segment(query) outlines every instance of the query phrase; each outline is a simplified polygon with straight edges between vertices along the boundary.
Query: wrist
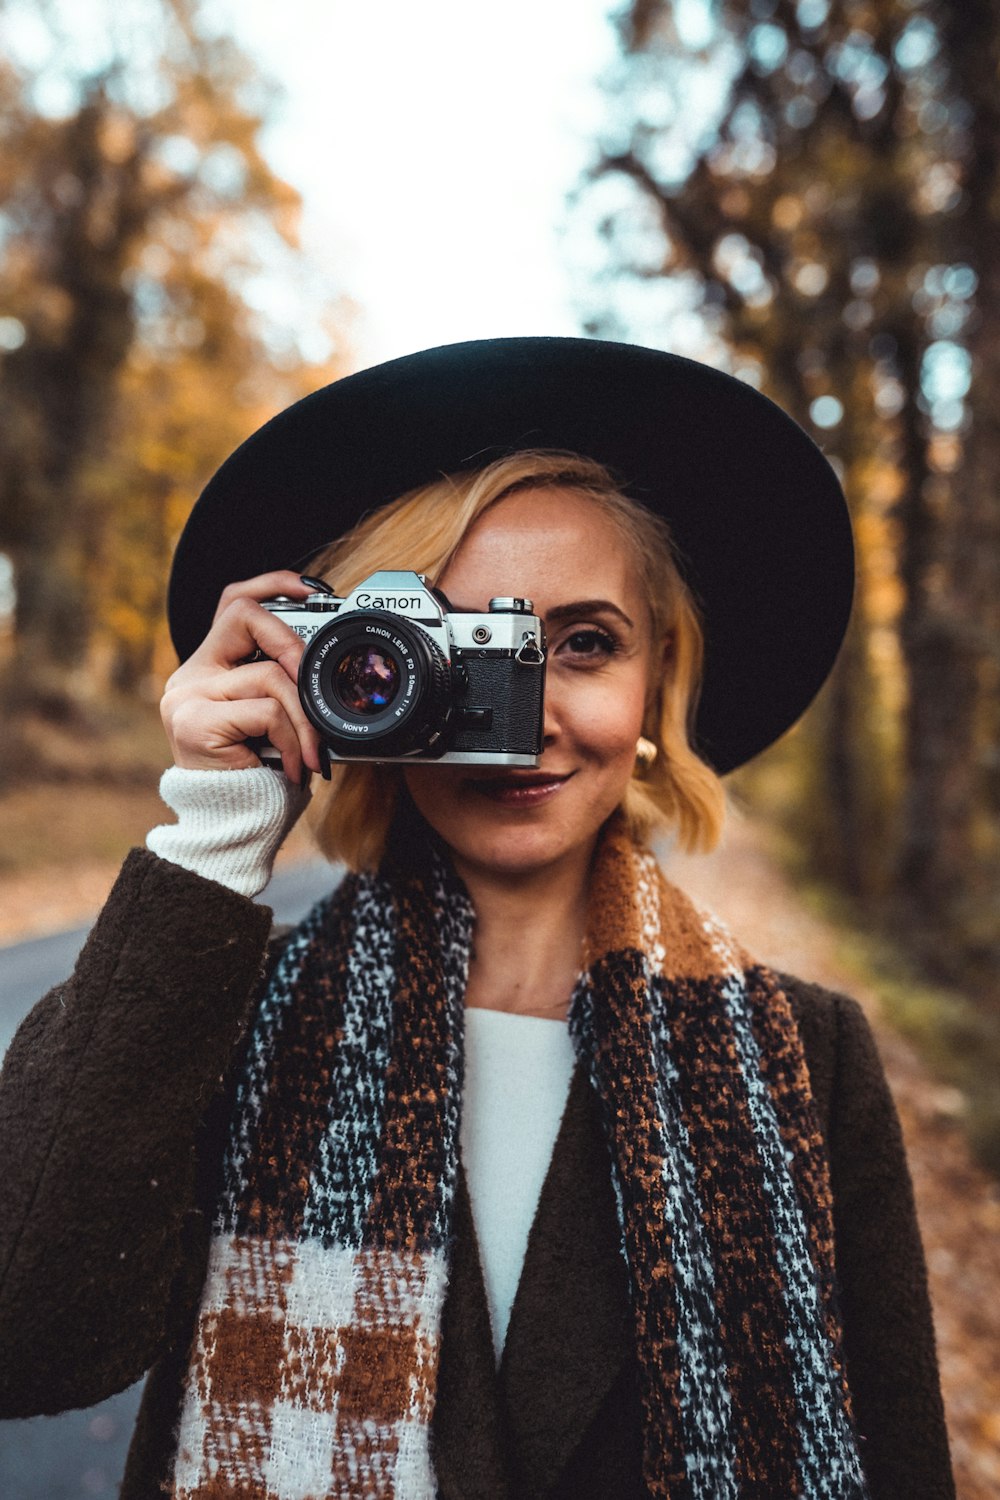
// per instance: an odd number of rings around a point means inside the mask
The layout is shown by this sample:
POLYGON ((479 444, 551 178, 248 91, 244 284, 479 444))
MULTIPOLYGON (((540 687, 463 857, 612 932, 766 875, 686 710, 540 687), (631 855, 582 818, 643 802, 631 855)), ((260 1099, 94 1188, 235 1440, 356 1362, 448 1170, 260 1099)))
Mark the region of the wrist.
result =
POLYGON ((165 772, 160 782, 160 795, 177 817, 177 823, 157 826, 147 836, 147 847, 159 856, 249 897, 256 896, 268 884, 277 850, 310 800, 310 789, 293 785, 282 773, 258 765, 230 769, 175 766, 165 772))

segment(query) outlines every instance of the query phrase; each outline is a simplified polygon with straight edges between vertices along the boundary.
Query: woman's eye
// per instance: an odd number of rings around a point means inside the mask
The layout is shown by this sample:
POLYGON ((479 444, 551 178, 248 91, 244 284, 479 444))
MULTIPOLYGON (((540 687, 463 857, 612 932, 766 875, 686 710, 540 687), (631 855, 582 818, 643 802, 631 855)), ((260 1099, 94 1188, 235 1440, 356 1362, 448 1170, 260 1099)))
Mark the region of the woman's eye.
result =
POLYGON ((617 650, 617 642, 605 631, 594 628, 577 630, 565 639, 564 648, 574 657, 588 659, 601 659, 611 656, 617 650))

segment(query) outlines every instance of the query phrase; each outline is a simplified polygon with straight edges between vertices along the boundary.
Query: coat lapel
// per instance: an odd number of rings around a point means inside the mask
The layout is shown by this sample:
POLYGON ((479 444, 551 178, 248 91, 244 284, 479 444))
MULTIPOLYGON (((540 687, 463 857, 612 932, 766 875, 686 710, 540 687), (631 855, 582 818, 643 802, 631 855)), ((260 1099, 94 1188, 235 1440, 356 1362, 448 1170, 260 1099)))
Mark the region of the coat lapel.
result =
POLYGON ((448 1290, 442 1313, 442 1337, 433 1424, 433 1456, 441 1500, 512 1500, 509 1473, 510 1446, 496 1368, 489 1313, 470 1200, 464 1170, 460 1162, 454 1211, 454 1237, 448 1290))
POLYGON ((609 1157, 596 1096, 583 1069, 578 1065, 572 1077, 567 1104, 529 1238, 499 1373, 501 1392, 506 1410, 517 1494, 541 1497, 551 1488, 590 1424, 633 1347, 626 1264, 622 1254, 609 1157))
POLYGON ((496 1369, 485 1288, 464 1170, 459 1172, 452 1271, 443 1317, 441 1357, 434 1421, 435 1466, 442 1500, 524 1500, 548 1492, 584 1435, 633 1346, 625 1262, 622 1257, 609 1158, 595 1094, 579 1065, 573 1074, 565 1110, 530 1235, 500 1368, 496 1369))

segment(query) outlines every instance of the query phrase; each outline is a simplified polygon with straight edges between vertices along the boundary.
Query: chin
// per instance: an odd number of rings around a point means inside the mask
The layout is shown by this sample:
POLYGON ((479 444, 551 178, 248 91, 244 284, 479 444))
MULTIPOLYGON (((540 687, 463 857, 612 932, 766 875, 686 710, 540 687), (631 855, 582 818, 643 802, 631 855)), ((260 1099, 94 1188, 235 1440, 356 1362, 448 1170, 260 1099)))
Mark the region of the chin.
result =
POLYGON ((497 875, 512 876, 528 876, 557 864, 563 859, 572 855, 579 846, 578 842, 519 832, 510 832, 481 840, 464 841, 462 846, 452 846, 452 853, 460 861, 497 875))
POLYGON ((440 827, 436 830, 448 846, 457 862, 490 874, 505 877, 528 877, 577 859, 588 862, 600 828, 605 820, 603 816, 598 823, 590 817, 583 823, 569 827, 560 822, 525 819, 499 825, 491 819, 470 821, 463 826, 440 827))
POLYGON ((406 782, 418 810, 450 850, 456 863, 487 874, 513 878, 532 875, 578 861, 587 865, 601 827, 622 800, 627 783, 625 777, 607 778, 603 787, 589 777, 538 805, 514 807, 497 804, 468 790, 462 780, 449 786, 436 777, 409 775, 406 782))

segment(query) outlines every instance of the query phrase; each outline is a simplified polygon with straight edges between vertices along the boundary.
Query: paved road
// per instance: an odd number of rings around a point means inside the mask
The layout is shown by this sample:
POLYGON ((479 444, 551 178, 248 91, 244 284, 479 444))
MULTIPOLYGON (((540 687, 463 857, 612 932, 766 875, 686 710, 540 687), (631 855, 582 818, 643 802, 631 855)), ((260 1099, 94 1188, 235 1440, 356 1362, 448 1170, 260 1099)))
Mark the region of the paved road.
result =
MULTIPOLYGON (((0 1500, 109 1500, 117 1494, 142 1388, 142 1382, 93 1408, 21 1421, 0 1422, 0 1500)), ((39 997, 70 973, 88 929, 80 928, 0 949, 0 1054, 5 1051, 18 1024, 39 997)), ((278 922, 297 921, 317 898, 329 890, 336 876, 324 861, 315 861, 280 870, 259 900, 273 907, 278 922)))

